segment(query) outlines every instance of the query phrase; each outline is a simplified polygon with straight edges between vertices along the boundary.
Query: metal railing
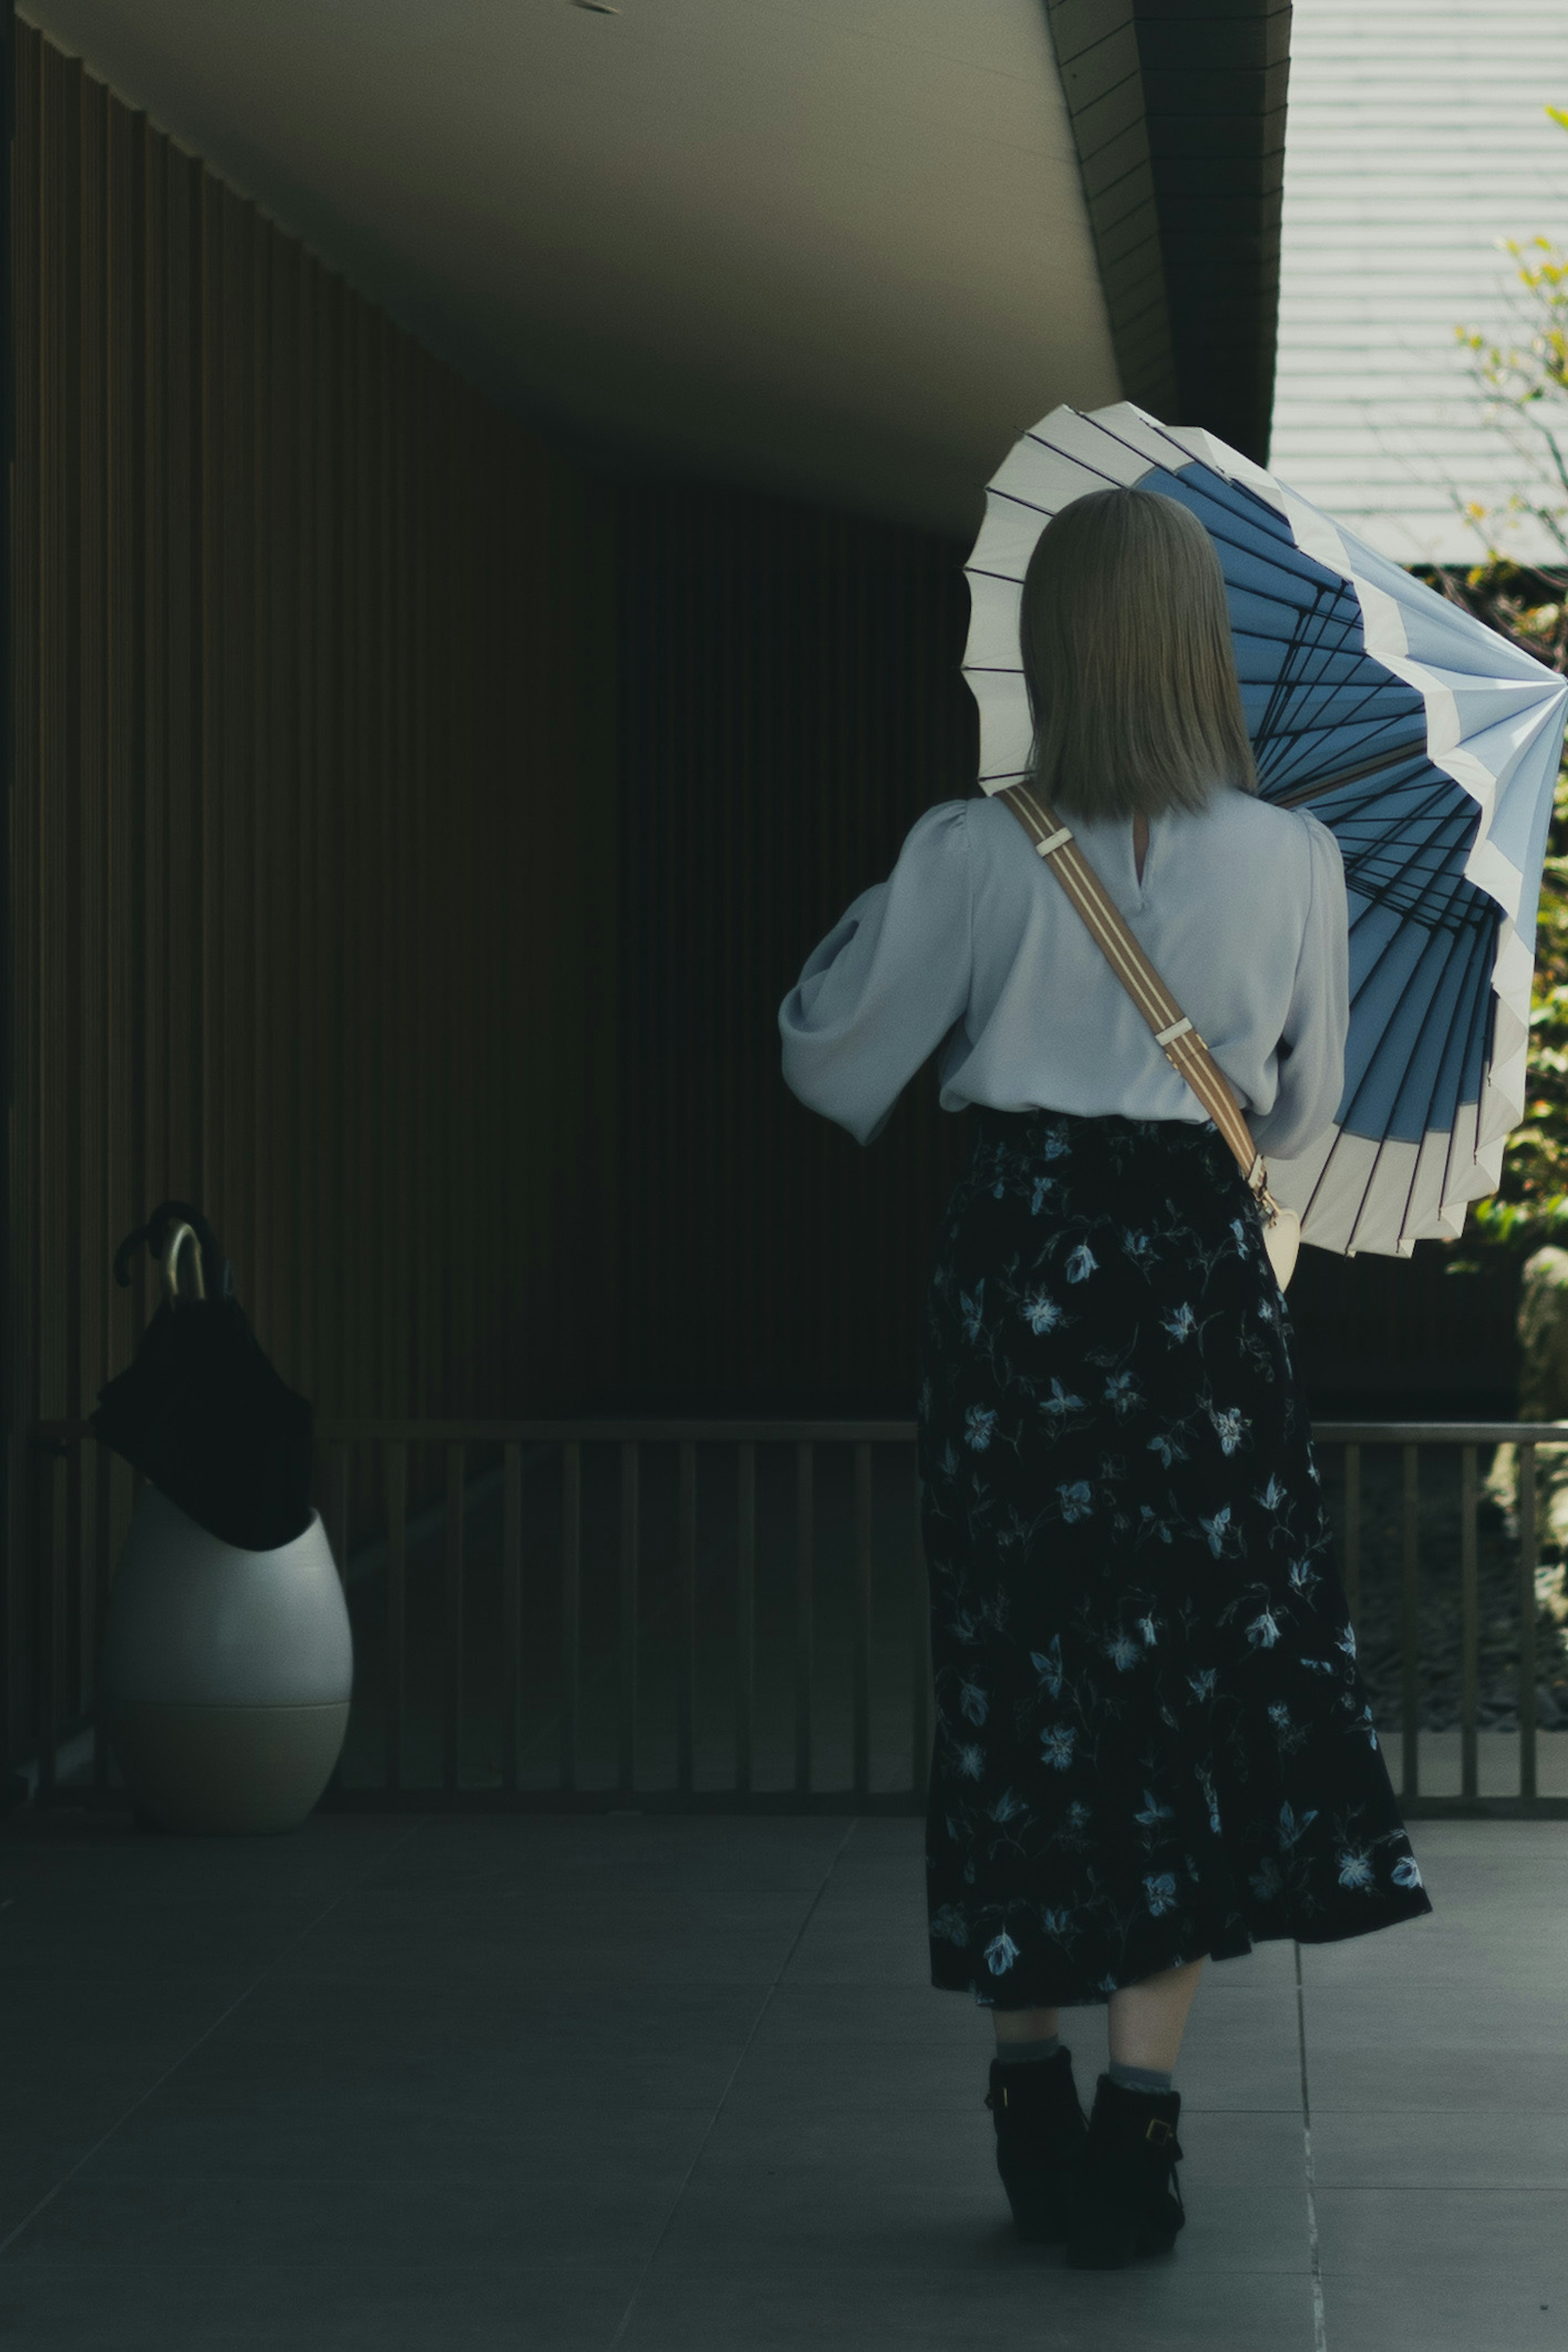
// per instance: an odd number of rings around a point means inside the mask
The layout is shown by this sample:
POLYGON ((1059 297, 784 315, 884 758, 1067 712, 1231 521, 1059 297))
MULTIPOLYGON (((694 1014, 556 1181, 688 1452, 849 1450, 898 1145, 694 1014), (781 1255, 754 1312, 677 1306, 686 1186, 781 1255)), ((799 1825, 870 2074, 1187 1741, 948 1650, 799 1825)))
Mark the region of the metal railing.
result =
MULTIPOLYGON (((908 1509, 907 1532, 879 1545, 874 1529, 874 1454, 915 1445, 913 1421, 640 1420, 342 1421, 317 1426, 317 1499, 354 1615, 357 1683, 344 1762, 322 1803, 352 1808, 923 1812, 934 1727, 926 1570, 913 1467, 892 1485, 908 1509), (668 1590, 658 1599, 645 1583, 644 1449, 677 1449, 677 1528, 668 1590), (656 1786, 637 1772, 645 1708, 645 1652, 670 1653, 674 1782, 656 1786), (794 1530, 782 1573, 759 1582, 760 1537, 778 1536, 780 1513, 759 1513, 758 1448, 793 1447, 794 1530), (728 1688, 729 1773, 699 1786, 699 1654, 716 1641, 724 1654, 709 1685, 728 1688), (474 1450, 500 1447, 500 1555, 480 1574, 468 1545, 474 1450), (605 1574, 592 1575, 584 1538, 584 1449, 614 1448, 617 1473, 595 1491, 619 1522, 605 1574), (349 1554, 350 1457, 368 1447, 381 1450, 385 1533, 349 1554), (726 1540, 699 1537, 698 1447, 733 1449, 726 1540), (793 1780, 757 1786, 759 1663, 790 1728, 773 1751, 793 1757, 793 1780), (445 1447, 446 1495, 418 1524, 407 1519, 409 1448, 445 1447), (849 1704, 825 1723, 818 1687, 832 1633, 822 1614, 846 1609, 849 1704), (882 1615, 901 1615, 902 1696, 877 1675, 877 1555, 884 1557, 882 1615), (853 1466, 852 1505, 818 1527, 818 1452, 853 1466), (587 1786, 586 1717, 607 1705, 613 1720, 609 1782, 587 1786), (789 1590, 794 1637, 759 1648, 759 1602, 789 1590), (874 1719, 888 1756, 898 1713, 908 1773, 873 1788, 874 1719), (533 1538, 525 1526, 524 1474, 559 1456, 533 1538), (592 1660, 584 1651, 584 1615, 613 1599, 613 1633, 592 1660), (843 1786, 816 1786, 823 1733, 849 1759, 843 1786), (850 1535, 848 1573, 819 1583, 819 1544, 850 1535), (476 1709, 486 1714, 486 1770, 464 1756, 476 1709), (733 1607, 730 1633, 714 1633, 721 1570, 733 1607), (433 1535, 441 1538, 428 1575, 412 1564, 433 1535), (554 1769, 542 1783, 529 1777, 548 1754, 554 1769), (554 1625, 528 1629, 548 1602, 554 1625), (425 1686, 411 1705, 410 1675, 418 1668, 425 1686), (410 1633, 416 1603, 426 1631, 410 1633)), ((1402 1449, 1402 1809, 1407 1817, 1481 1814, 1568 1818, 1568 1797, 1538 1791, 1536 1449, 1568 1444, 1568 1423, 1321 1423, 1313 1430, 1320 1458, 1339 1448, 1341 1561, 1352 1623, 1361 1613, 1365 1449, 1402 1449), (1518 1793, 1481 1796, 1478 1763, 1478 1452, 1505 1442, 1518 1446, 1518 1793), (1459 1793, 1428 1796, 1419 1790, 1421 1461, 1436 1449, 1458 1450, 1462 1674, 1459 1793)), ((111 1568, 105 1451, 100 1445, 89 1541, 79 1475, 70 1482, 67 1545, 56 1545, 54 1489, 60 1460, 79 1454, 85 1425, 55 1421, 27 1433, 42 1475, 35 1499, 32 1614, 37 1801, 119 1801, 94 1668, 111 1568), (56 1760, 68 1719, 88 1751, 83 1779, 66 1777, 56 1760), (62 1705, 71 1678, 63 1632, 69 1620, 81 1709, 62 1705)))
POLYGON ((1314 1426, 1314 1446, 1342 1448, 1343 1494, 1341 1536, 1342 1577, 1352 1625, 1361 1613, 1363 1448, 1368 1444, 1398 1445, 1402 1454, 1401 1804, 1407 1817, 1458 1811, 1524 1812, 1568 1819, 1568 1797, 1542 1797, 1538 1790, 1537 1709, 1537 1448, 1568 1444, 1568 1425, 1548 1423, 1324 1423, 1314 1426), (1460 1472, 1459 1564, 1462 1620, 1460 1742, 1461 1783, 1458 1800, 1422 1799, 1419 1788, 1419 1723, 1421 1686, 1418 1617, 1420 1587, 1419 1465, 1424 1448, 1458 1448, 1460 1472), (1478 1797, 1478 1721, 1479 1643, 1478 1576, 1479 1448, 1501 1444, 1516 1446, 1518 1658, 1517 1686, 1520 1789, 1517 1799, 1478 1797))

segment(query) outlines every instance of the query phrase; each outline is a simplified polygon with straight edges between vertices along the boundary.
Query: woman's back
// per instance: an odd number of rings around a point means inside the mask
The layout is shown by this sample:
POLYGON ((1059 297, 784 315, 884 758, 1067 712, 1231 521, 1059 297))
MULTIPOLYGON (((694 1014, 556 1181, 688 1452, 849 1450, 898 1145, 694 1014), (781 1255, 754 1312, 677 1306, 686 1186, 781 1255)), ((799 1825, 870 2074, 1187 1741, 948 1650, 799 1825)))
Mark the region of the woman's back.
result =
MULTIPOLYGON (((1298 1149, 1331 1119, 1340 1096, 1348 1003, 1347 915, 1341 856, 1332 835, 1312 818, 1225 788, 1201 814, 1172 813, 1152 818, 1142 880, 1135 870, 1132 821, 1070 821, 1083 852, 1171 992, 1201 1033, 1266 1143, 1282 1152, 1298 1149), (1286 1042, 1289 1083, 1281 1089, 1280 1041, 1286 1042)), ((1026 1068, 1041 1082, 1029 1098, 1082 1114, 1202 1120, 1202 1107, 1153 1045, 1142 1016, 1006 803, 985 795, 964 803, 973 892, 973 965, 966 1025, 973 1045, 942 1072, 943 1083, 998 1106, 1026 1068)))
MULTIPOLYGON (((1154 1044, 1149 1027, 1008 804, 985 795, 936 804, 910 827, 891 876, 863 892, 814 951, 780 1010, 784 1076, 799 1098, 869 1145, 881 1132, 904 1086, 934 1049, 942 1108, 1047 1109, 1202 1124, 1205 1109, 1154 1044)), ((1259 1147, 1283 1157, 1300 1150, 1332 1121, 1341 1096, 1348 1010, 1347 912, 1342 860, 1334 837, 1316 821, 1226 787, 1202 814, 1153 815, 1142 884, 1134 872, 1131 818, 1071 824, 1091 865, 1237 1094, 1259 1147)))

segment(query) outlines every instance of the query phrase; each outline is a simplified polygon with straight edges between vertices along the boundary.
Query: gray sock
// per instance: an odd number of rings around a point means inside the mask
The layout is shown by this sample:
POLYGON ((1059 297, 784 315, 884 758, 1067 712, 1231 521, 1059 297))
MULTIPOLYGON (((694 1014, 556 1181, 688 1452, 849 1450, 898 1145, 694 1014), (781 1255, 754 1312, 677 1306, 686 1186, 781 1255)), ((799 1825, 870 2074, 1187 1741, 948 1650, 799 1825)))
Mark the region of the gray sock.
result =
POLYGON ((1061 2047, 1059 2033, 1039 2039, 998 2041, 995 2056, 1003 2063, 1036 2060, 1046 2060, 1054 2056, 1061 2047))
POLYGON ((1169 2093, 1173 2087, 1173 2072, 1131 2066, 1113 2060, 1110 2063, 1108 2070, 1111 2081, 1124 2088, 1152 2093, 1169 2093))

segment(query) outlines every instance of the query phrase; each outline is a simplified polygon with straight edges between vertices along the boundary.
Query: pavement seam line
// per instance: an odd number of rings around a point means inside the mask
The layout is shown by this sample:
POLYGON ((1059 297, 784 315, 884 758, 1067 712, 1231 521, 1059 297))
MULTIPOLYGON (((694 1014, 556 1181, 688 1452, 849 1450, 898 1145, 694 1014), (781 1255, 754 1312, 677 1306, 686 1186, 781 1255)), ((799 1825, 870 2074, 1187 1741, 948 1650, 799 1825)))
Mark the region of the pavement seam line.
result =
POLYGON ((1300 1943, 1295 1940, 1293 1949, 1297 2006, 1301 2109, 1304 2147, 1304 2174, 1307 2205, 1314 2331, 1314 2352, 1328 2352, 1319 2231, 1315 2200, 1315 2178, 1311 2142, 1300 1943))
POLYGON ((858 1828, 860 1816, 852 1816, 772 1983, 715 2106, 708 2126, 672 2200, 656 2242, 646 2259, 640 2277, 631 2292, 620 2321, 605 2349, 614 2352, 624 2337, 659 2251, 705 2148, 767 2008, 815 1915, 844 1851, 858 1828))
MULTIPOLYGON (((79 2158, 0 2242, 0 2259, 73 2179, 85 2165, 256 1990, 289 1954, 355 1892, 385 1858, 384 1853, 367 1864, 364 1870, 273 1957, 267 1965, 79 2158)), ((428 1821, 429 1815, 419 1815, 385 1852, 395 1851, 428 1821)))

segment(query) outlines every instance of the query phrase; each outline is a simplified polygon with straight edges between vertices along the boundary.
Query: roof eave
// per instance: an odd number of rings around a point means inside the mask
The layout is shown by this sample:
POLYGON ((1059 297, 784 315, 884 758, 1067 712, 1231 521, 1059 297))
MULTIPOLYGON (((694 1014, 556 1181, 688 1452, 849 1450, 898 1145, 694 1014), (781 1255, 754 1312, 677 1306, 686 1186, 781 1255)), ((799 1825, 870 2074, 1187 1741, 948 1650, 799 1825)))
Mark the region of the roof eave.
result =
POLYGON ((1124 394, 1168 423, 1202 425, 1259 463, 1267 461, 1275 371, 1290 0, 1045 0, 1068 108, 1124 394))

